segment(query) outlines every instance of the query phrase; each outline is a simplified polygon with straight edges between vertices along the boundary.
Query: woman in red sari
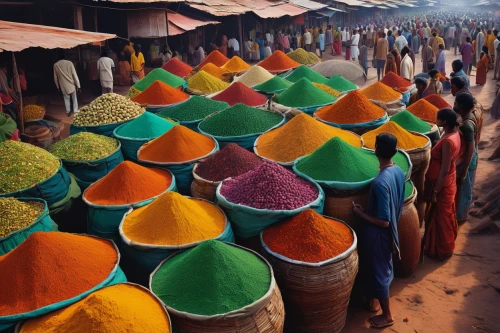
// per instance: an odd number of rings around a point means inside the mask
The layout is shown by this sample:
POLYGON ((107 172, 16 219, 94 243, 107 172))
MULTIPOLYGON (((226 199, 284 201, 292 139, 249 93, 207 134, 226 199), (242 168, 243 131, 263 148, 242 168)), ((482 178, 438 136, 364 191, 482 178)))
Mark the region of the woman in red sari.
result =
POLYGON ((456 161, 460 155, 461 139, 458 129, 457 116, 453 110, 449 109, 440 109, 437 114, 437 125, 444 128, 444 134, 431 151, 431 160, 429 168, 426 175, 425 188, 425 194, 427 205, 425 219, 426 223, 424 241, 424 251, 427 256, 434 258, 442 259, 452 256, 454 250, 458 227, 455 212, 455 196, 457 191, 456 176, 456 161))

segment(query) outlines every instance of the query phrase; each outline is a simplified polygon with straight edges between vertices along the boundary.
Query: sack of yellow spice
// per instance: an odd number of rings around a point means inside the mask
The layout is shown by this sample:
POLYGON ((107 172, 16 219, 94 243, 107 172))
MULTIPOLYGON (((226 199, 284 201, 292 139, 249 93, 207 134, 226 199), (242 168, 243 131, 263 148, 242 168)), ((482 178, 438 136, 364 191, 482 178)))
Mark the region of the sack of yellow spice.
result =
POLYGON ((374 130, 368 132, 362 135, 363 141, 366 148, 375 149, 375 144, 377 135, 383 133, 389 133, 394 135, 397 139, 397 148, 405 150, 409 150, 423 147, 428 144, 429 140, 426 136, 418 134, 414 134, 407 131, 395 122, 390 121, 385 124, 374 130))
POLYGON ((23 107, 23 117, 24 121, 31 121, 43 119, 43 118, 45 114, 45 108, 42 106, 34 104, 30 104, 23 107))

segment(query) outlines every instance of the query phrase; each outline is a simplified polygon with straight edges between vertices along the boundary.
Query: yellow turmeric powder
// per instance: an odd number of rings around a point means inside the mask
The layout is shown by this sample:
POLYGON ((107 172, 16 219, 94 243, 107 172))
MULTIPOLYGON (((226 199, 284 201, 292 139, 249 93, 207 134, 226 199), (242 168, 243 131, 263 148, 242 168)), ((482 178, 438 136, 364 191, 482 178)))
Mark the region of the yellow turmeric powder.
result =
POLYGON ((195 90, 201 91, 202 93, 209 94, 224 90, 226 88, 229 86, 229 83, 223 81, 212 75, 208 73, 203 70, 201 70, 188 79, 188 87, 195 90))
POLYGON ((97 332, 101 333, 134 332, 152 333, 161 332, 170 333, 170 323, 166 311, 158 299, 152 295, 150 291, 138 285, 124 283, 106 287, 92 293, 82 300, 69 306, 42 316, 31 319, 25 322, 20 329, 20 333, 88 333, 97 332))
POLYGON ((226 222, 225 216, 219 208, 213 204, 199 199, 185 197, 175 192, 167 192, 159 197, 149 205, 136 209, 125 218, 122 227, 124 235, 132 241, 144 244, 166 245, 181 245, 215 238, 221 235, 224 230, 226 222))
POLYGON ((341 92, 338 91, 332 88, 325 84, 314 82, 312 82, 312 84, 329 94, 337 98, 341 96, 341 92))
POLYGON ((397 139, 397 147, 404 150, 408 150, 422 147, 427 144, 428 140, 425 136, 416 135, 407 131, 395 122, 390 121, 378 128, 374 130, 368 132, 362 135, 364 142, 365 147, 372 149, 376 148, 375 147, 375 143, 377 135, 383 133, 389 133, 394 135, 397 139))

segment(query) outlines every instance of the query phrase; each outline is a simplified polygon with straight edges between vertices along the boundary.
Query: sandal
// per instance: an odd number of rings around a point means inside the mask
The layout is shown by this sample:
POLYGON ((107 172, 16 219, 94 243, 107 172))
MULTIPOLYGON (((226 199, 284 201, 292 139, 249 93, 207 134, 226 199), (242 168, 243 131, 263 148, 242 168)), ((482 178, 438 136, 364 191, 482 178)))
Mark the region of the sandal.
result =
POLYGON ((381 329, 384 328, 392 326, 394 324, 394 320, 388 322, 383 319, 383 322, 379 321, 380 322, 376 322, 377 320, 377 318, 383 318, 382 315, 377 315, 379 316, 375 316, 368 319, 370 320, 368 320, 372 327, 381 329))

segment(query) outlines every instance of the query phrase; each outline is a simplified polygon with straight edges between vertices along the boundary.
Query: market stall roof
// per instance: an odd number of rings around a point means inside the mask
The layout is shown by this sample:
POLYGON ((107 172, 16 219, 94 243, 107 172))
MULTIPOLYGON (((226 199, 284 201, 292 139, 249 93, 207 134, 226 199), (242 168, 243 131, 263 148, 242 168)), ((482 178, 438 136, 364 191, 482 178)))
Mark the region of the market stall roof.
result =
POLYGON ((282 4, 270 7, 264 10, 252 10, 255 14, 262 18, 276 18, 286 16, 295 16, 303 14, 307 12, 308 10, 299 7, 291 4, 282 4))
POLYGON ((163 3, 170 2, 183 2, 186 0, 104 0, 106 1, 114 2, 119 3, 156 3, 165 2, 163 3))
POLYGON ((325 17, 330 17, 334 15, 335 13, 335 11, 327 9, 320 9, 322 10, 318 10, 317 13, 318 14, 325 17))
POLYGON ((169 23, 169 35, 173 35, 170 31, 170 23, 185 31, 195 30, 198 27, 213 24, 219 24, 222 22, 206 19, 200 19, 189 17, 183 14, 178 13, 169 11, 167 14, 167 16, 169 23))
POLYGON ((48 49, 61 48, 71 48, 80 45, 90 43, 103 41, 117 36, 112 34, 99 33, 70 29, 47 26, 4 21, 0 21, 0 51, 21 51, 27 48, 34 47, 40 47, 48 49))
POLYGON ((332 7, 327 7, 327 9, 339 12, 343 12, 346 13, 346 11, 344 10, 332 7))
POLYGON ((273 6, 286 3, 283 1, 259 0, 187 0, 186 4, 193 8, 209 13, 215 16, 221 16, 238 15, 254 11, 261 11, 273 6))
POLYGON ((327 5, 319 3, 314 1, 308 0, 290 0, 290 2, 301 7, 306 8, 310 10, 316 10, 321 9, 327 7, 327 5))
POLYGON ((364 4, 364 2, 356 0, 335 0, 338 2, 346 4, 352 6, 360 6, 364 4))

